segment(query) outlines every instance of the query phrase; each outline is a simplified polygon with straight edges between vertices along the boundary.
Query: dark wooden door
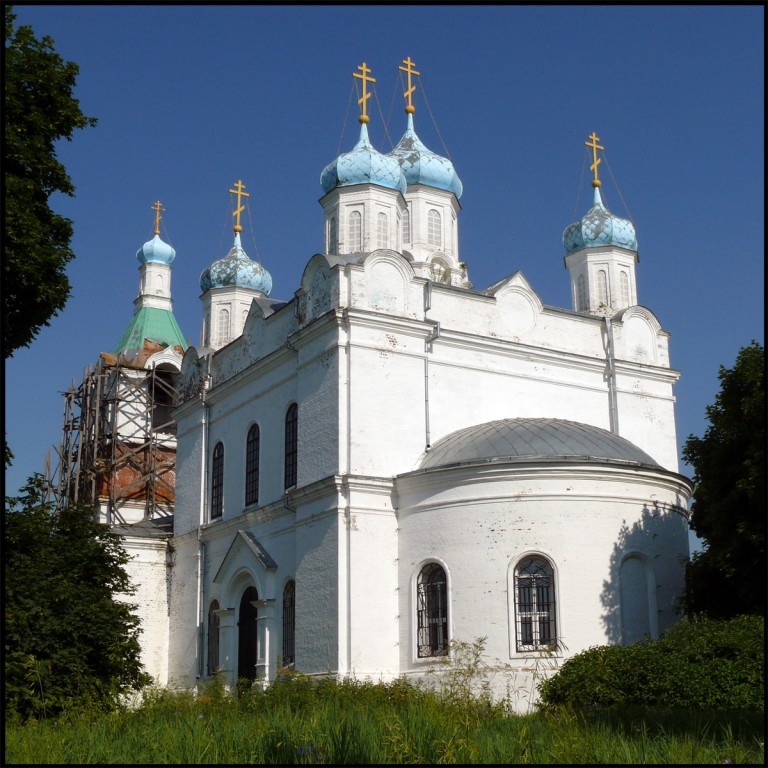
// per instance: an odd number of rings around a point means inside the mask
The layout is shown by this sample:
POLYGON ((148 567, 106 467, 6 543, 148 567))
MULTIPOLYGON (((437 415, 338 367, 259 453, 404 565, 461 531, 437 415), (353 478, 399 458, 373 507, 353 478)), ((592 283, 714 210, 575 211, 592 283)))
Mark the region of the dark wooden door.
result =
POLYGON ((256 677, 256 666, 258 655, 257 624, 257 609, 251 602, 258 599, 258 593, 255 587, 249 586, 243 594, 240 602, 238 624, 238 679, 243 678, 254 681, 256 677))

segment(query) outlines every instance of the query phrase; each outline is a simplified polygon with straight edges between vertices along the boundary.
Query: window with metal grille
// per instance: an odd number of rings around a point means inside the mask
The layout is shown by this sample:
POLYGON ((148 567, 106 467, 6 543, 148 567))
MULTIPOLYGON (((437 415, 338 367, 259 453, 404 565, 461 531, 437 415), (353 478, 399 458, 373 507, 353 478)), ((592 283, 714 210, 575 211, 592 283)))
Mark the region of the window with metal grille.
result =
POLYGON ((336 254, 338 246, 338 230, 336 217, 334 216, 330 218, 329 227, 329 237, 328 254, 336 254))
POLYGON ((556 647, 555 589, 554 574, 551 566, 543 557, 529 557, 520 562, 515 571, 515 591, 516 651, 521 652, 556 647))
POLYGON ((298 408, 294 402, 289 408, 286 414, 285 425, 285 457, 284 488, 290 488, 296 485, 297 481, 298 426, 298 408))
POLYGON ((403 213, 402 226, 402 237, 403 243, 411 243, 411 234, 410 213, 408 208, 406 208, 403 213))
POLYGON ((377 247, 382 248, 388 248, 388 216, 384 213, 379 213, 378 216, 377 243, 377 247))
POLYGON ((445 655, 448 651, 449 644, 448 631, 448 615, 447 582, 444 569, 436 563, 430 563, 421 570, 417 582, 417 654, 419 658, 445 655))
POLYGON ((348 241, 349 239, 349 252, 354 253, 362 252, 362 218, 360 212, 356 211, 352 211, 349 216, 348 220, 349 224, 348 241))
POLYGON ((295 582, 291 580, 286 584, 283 594, 283 665, 286 666, 295 662, 295 582))
POLYGON ((223 486, 224 464, 224 448, 222 443, 218 442, 214 448, 212 465, 211 482, 211 518, 217 518, 221 516, 223 512, 223 486))
POLYGON ((219 617, 216 612, 219 608, 219 601, 213 600, 210 606, 208 614, 207 660, 207 674, 210 676, 215 674, 218 668, 219 662, 219 617))
POLYGON ((607 307, 609 302, 608 293, 607 273, 603 270, 599 270, 597 274, 597 293, 598 303, 607 307))
POLYGON ((427 220, 427 224, 428 244, 440 247, 442 244, 441 219, 440 213, 436 210, 432 209, 428 211, 427 220))
POLYGON ((579 275, 577 282, 577 311, 583 311, 587 309, 586 281, 584 275, 579 275))
POLYGON ((259 487, 260 434, 259 425, 255 424, 250 427, 247 435, 246 456, 245 499, 245 505, 258 503, 259 487))

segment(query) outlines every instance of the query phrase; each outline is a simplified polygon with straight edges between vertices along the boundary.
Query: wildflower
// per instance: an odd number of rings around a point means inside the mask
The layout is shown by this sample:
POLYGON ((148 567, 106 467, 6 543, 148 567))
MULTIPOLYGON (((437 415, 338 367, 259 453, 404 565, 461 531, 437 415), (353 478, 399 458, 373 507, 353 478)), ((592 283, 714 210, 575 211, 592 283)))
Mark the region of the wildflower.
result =
POLYGON ((727 758, 722 761, 722 764, 731 764, 734 762, 730 759, 727 758))

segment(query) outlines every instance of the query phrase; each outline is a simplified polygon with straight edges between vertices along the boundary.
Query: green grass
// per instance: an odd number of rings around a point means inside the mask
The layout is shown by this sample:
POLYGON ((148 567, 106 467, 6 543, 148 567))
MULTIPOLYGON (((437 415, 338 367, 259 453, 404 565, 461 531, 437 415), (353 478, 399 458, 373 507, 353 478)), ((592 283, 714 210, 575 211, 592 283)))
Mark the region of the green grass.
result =
POLYGON ((5 764, 145 764, 370 764, 374 763, 605 764, 765 764, 763 713, 608 711, 585 716, 564 709, 521 716, 509 714, 503 706, 467 697, 446 699, 401 680, 389 683, 315 681, 296 676, 272 685, 266 692, 248 691, 232 697, 215 685, 199 696, 153 690, 138 709, 109 712, 72 711, 57 719, 6 724, 5 764))

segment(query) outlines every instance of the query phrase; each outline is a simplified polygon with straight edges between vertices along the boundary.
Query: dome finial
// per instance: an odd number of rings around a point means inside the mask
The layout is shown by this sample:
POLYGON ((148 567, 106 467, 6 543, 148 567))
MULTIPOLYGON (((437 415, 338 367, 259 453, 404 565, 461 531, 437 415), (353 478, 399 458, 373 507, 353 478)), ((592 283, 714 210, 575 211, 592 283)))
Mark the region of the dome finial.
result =
POLYGON ((420 75, 420 73, 414 69, 415 63, 411 61, 410 56, 402 62, 407 66, 399 66, 399 70, 406 72, 408 80, 408 87, 403 95, 407 100, 407 104, 404 111, 409 114, 415 113, 415 107, 412 102, 412 95, 415 91, 415 87, 412 83, 411 79, 412 75, 420 75))
POLYGON ((593 152, 593 162, 590 168, 594 174, 594 178, 591 185, 595 188, 601 187, 601 182, 598 177, 598 165, 603 161, 597 157, 597 149, 604 150, 604 147, 598 144, 599 139, 594 132, 588 137, 591 141, 584 142, 586 146, 592 148, 593 152))
POLYGON ((155 225, 154 234, 160 236, 160 229, 159 225, 162 218, 161 211, 165 211, 165 209, 162 205, 158 199, 150 208, 155 211, 155 225))
POLYGON ((364 61, 362 64, 357 67, 361 72, 363 74, 353 73, 353 76, 362 80, 362 97, 358 100, 358 104, 361 104, 361 114, 358 119, 361 124, 366 124, 369 122, 369 118, 367 114, 367 101, 371 94, 367 90, 366 86, 368 82, 375 83, 376 79, 369 76, 371 71, 364 61))
POLYGON ((233 228, 235 233, 241 233, 243 228, 240 224, 240 213, 245 210, 245 206, 241 204, 241 197, 250 197, 249 193, 244 192, 245 186, 240 179, 235 185, 235 189, 230 189, 229 192, 237 196, 237 208, 233 211, 232 215, 236 218, 236 222, 233 228))

